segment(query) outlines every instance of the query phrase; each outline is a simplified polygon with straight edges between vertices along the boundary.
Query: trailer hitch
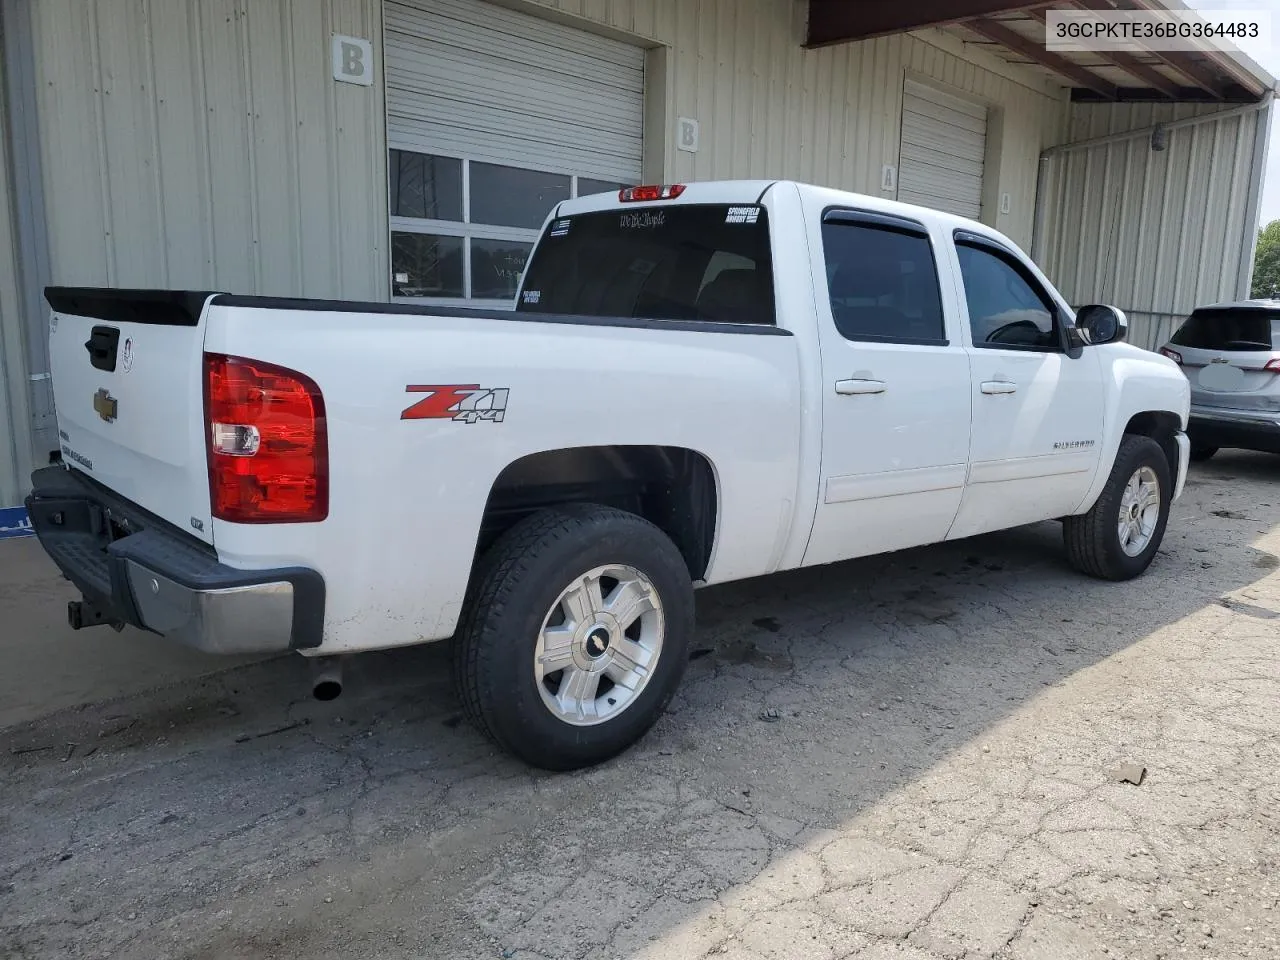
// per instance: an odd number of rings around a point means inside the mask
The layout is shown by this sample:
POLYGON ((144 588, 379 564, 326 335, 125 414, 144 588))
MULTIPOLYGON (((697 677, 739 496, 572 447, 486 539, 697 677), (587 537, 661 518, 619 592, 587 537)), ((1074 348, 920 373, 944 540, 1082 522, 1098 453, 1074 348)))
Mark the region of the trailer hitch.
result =
POLYGON ((72 629, 76 630, 99 625, 109 625, 117 632, 123 631, 125 625, 124 621, 120 620, 90 601, 69 601, 68 606, 68 622, 72 629))

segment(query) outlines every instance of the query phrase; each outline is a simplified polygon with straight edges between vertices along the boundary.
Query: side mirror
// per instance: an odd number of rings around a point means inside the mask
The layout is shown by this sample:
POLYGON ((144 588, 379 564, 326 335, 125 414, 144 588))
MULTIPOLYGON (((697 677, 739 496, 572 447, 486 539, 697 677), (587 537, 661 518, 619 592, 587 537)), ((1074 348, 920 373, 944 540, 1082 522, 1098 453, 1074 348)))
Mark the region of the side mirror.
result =
POLYGON ((1089 305, 1079 309, 1076 314, 1076 326, 1086 345, 1099 345, 1126 340, 1128 327, 1127 317, 1123 311, 1115 307, 1107 305, 1089 305))

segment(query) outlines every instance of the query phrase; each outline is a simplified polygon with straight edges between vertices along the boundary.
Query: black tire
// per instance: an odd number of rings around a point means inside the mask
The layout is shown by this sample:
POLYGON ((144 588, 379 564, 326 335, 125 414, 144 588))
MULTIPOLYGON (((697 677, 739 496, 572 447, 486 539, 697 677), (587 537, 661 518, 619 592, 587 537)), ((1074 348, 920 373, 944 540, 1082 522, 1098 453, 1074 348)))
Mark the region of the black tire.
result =
POLYGON ((669 538, 653 524, 631 513, 592 505, 576 505, 539 512, 517 524, 498 539, 478 563, 454 647, 454 678, 467 718, 499 746, 534 766, 551 770, 570 770, 597 764, 626 750, 649 730, 669 704, 685 672, 694 625, 694 603, 691 576, 683 557, 669 538), (578 726, 559 718, 543 701, 534 672, 535 649, 543 623, 562 591, 580 576, 597 567, 623 563, 640 571, 651 583, 661 603, 665 625, 661 651, 645 687, 615 717, 592 726, 578 726))
POLYGON ((1173 485, 1169 465, 1162 447, 1152 438, 1136 435, 1125 435, 1122 440, 1107 483, 1093 507, 1085 514, 1066 518, 1063 527, 1064 539, 1069 560, 1076 569, 1091 576, 1116 581, 1129 580, 1142 574, 1150 564, 1161 544, 1169 515, 1173 485), (1130 478, 1143 466, 1151 467, 1157 477, 1160 496, 1160 512, 1151 540, 1140 554, 1131 557, 1122 549, 1118 527, 1121 498, 1130 478))
POLYGON ((1219 451, 1219 447, 1198 445, 1193 442, 1190 449, 1190 460, 1196 462, 1201 462, 1209 460, 1219 451))

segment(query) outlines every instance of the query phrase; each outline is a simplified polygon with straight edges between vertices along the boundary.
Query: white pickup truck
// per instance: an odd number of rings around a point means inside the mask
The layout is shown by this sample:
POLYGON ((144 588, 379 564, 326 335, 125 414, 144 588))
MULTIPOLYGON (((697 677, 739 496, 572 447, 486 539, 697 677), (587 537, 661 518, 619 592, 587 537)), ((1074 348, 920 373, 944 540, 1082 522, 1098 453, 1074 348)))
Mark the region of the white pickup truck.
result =
POLYGON ((534 765, 565 770, 610 758, 645 734, 669 702, 685 669, 694 625, 694 588, 1060 519, 1067 559, 1089 575, 1123 581, 1148 568, 1187 473, 1189 385, 1173 361, 1126 344, 1124 314, 1104 305, 1073 311, 1025 254, 994 229, 935 211, 791 182, 713 182, 638 188, 562 202, 551 214, 524 272, 513 311, 458 310, 415 303, 332 302, 193 292, 50 288, 50 342, 63 463, 36 471, 27 507, 43 546, 85 597, 70 606, 73 625, 126 623, 218 653, 296 651, 330 664, 336 655, 453 638, 459 695, 470 718, 500 745, 534 765))

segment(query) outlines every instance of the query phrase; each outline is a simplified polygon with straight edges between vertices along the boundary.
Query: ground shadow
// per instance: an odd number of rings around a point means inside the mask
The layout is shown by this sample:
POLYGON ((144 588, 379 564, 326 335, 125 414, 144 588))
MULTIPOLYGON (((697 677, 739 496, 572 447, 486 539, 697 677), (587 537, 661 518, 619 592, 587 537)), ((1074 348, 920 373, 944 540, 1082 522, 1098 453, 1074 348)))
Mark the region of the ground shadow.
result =
POLYGON ((460 719, 447 679, 447 649, 436 647, 366 655, 348 664, 344 698, 323 706, 306 697, 307 666, 294 658, 258 664, 149 695, 62 713, 0 734, 0 835, 0 947, 17 956, 326 957, 374 943, 379 956, 615 956, 618 930, 653 902, 655 888, 675 897, 660 922, 648 911, 646 937, 660 940, 717 895, 751 879, 813 831, 838 825, 904 785, 1050 687, 1206 606, 1223 602, 1254 616, 1275 616, 1239 594, 1277 562, 1250 542, 1280 522, 1280 486, 1273 499, 1265 484, 1280 479, 1280 459, 1226 453, 1196 469, 1160 556, 1146 577, 1123 585, 1083 579, 1065 565, 1058 524, 1045 524, 965 541, 710 589, 700 593, 697 649, 672 710, 635 750, 594 770, 557 776, 531 771, 491 748, 460 719), (585 905, 570 895, 585 875, 599 892, 585 905), (526 889, 509 878, 545 876, 546 892, 526 889))

